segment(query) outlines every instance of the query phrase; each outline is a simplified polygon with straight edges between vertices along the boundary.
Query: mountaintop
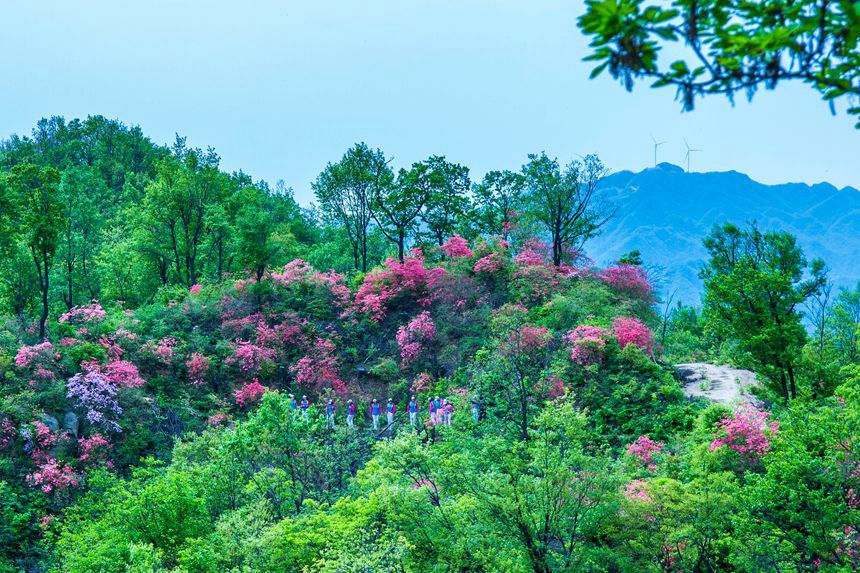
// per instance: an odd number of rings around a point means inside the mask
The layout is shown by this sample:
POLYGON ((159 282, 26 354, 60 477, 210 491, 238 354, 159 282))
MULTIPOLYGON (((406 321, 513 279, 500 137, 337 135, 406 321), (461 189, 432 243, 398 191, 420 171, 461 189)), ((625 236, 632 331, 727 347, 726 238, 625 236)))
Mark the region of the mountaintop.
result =
POLYGON ((756 221, 763 230, 779 229, 794 234, 809 259, 822 257, 831 268, 830 277, 839 286, 848 286, 860 279, 860 192, 853 187, 838 188, 828 183, 809 184, 797 183, 766 185, 736 171, 697 173, 688 173, 675 164, 661 163, 638 173, 623 171, 609 175, 602 183, 602 196, 617 208, 615 216, 606 226, 602 234, 587 245, 588 254, 600 265, 632 250, 640 250, 648 265, 656 267, 654 272, 665 294, 677 289, 676 299, 689 303, 697 302, 703 286, 696 273, 707 256, 702 241, 715 223, 756 221))

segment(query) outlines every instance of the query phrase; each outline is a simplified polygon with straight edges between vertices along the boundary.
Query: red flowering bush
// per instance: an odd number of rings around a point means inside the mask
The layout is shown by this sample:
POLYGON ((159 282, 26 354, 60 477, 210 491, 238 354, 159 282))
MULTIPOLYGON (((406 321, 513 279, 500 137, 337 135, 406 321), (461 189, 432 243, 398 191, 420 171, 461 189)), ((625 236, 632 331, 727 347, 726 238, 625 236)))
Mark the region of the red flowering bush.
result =
POLYGON ((641 436, 632 443, 628 445, 626 452, 628 456, 634 459, 648 470, 652 471, 656 469, 656 457, 663 451, 665 444, 657 442, 646 436, 641 436))
POLYGON ((429 312, 424 311, 406 325, 399 328, 396 335, 396 339, 400 348, 402 364, 407 365, 416 359, 429 342, 431 342, 436 332, 436 327, 429 312))
POLYGON ((256 378, 250 383, 248 383, 233 392, 233 396, 238 406, 242 408, 247 408, 259 401, 259 400, 269 389, 263 386, 256 378))
POLYGON ((569 331, 563 336, 563 340, 571 347, 571 359, 581 365, 586 366, 601 363, 606 344, 606 340, 609 334, 605 329, 595 326, 582 324, 569 331))
POLYGON ((93 303, 74 307, 59 317, 58 322, 63 323, 77 324, 94 323, 102 322, 108 315, 97 301, 93 301, 93 303))
POLYGON ((474 253, 470 248, 467 240, 458 235, 449 238, 440 248, 447 256, 453 258, 472 257, 474 253))
POLYGON ((476 261, 473 267, 473 272, 477 274, 494 274, 503 268, 504 264, 504 260, 499 252, 493 252, 480 258, 476 261))
POLYGON ((654 298, 653 290, 646 273, 642 268, 636 265, 623 264, 617 266, 606 268, 599 273, 600 279, 616 292, 627 297, 641 300, 647 302, 652 302, 654 298))
POLYGON ((275 284, 285 288, 289 288, 296 285, 305 285, 322 288, 328 291, 337 305, 342 308, 346 308, 352 300, 352 294, 346 285, 344 275, 332 271, 326 272, 317 271, 308 263, 301 259, 296 259, 286 264, 281 272, 272 272, 269 276, 275 284))
POLYGON ((249 341, 238 340, 233 345, 233 354, 225 359, 225 363, 232 365, 237 365, 243 372, 259 372, 263 365, 274 361, 275 357, 275 353, 272 349, 256 345, 249 341))
POLYGON ((137 366, 130 362, 123 360, 112 360, 105 365, 103 370, 109 381, 118 387, 134 388, 142 386, 145 382, 139 373, 137 366))
POLYGON ((620 348, 624 348, 631 344, 639 347, 648 354, 652 354, 654 345, 653 334, 648 326, 636 318, 624 317, 618 317, 612 321, 612 333, 617 339, 620 348))
POLYGON ((710 448, 713 451, 725 446, 739 453, 747 461, 755 463, 770 450, 772 437, 778 433, 779 425, 776 421, 767 422, 771 415, 768 411, 760 410, 748 403, 739 407, 731 416, 716 423, 719 430, 717 437, 712 441, 710 448))
POLYGON ((446 271, 440 267, 425 268, 423 256, 420 251, 414 250, 402 262, 393 258, 386 259, 383 268, 375 268, 366 275, 356 294, 354 308, 359 312, 368 314, 373 321, 378 322, 383 319, 391 305, 401 297, 408 296, 423 306, 429 305, 437 294, 436 289, 440 280, 446 275, 446 271))
POLYGON ((105 437, 98 433, 94 433, 89 438, 81 438, 77 441, 81 453, 78 460, 81 464, 88 465, 96 465, 102 462, 108 462, 107 455, 112 446, 105 437))
POLYGON ((628 483, 623 490, 624 495, 629 501, 643 503, 653 503, 653 497, 648 493, 647 482, 643 479, 637 479, 628 483))
POLYGON ((309 390, 320 392, 326 388, 331 388, 336 394, 343 395, 346 391, 346 384, 340 379, 338 362, 335 352, 335 344, 330 340, 317 337, 313 345, 305 356, 289 367, 290 373, 294 375, 298 385, 309 390))
POLYGON ((46 493, 58 492, 78 485, 79 479, 71 467, 59 461, 55 458, 49 456, 46 460, 40 463, 35 471, 26 476, 26 480, 31 487, 37 487, 46 493))
POLYGON ((194 386, 199 386, 203 385, 211 365, 211 359, 197 352, 191 354, 190 358, 185 363, 188 370, 189 383, 194 386))

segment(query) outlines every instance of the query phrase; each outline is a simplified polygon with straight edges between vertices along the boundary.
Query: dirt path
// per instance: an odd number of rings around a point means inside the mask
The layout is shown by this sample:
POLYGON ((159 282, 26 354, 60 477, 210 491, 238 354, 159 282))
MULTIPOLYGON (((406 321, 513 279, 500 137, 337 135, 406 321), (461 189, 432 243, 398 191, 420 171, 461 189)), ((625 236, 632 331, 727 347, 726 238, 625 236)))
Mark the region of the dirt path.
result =
POLYGON ((683 390, 686 395, 692 397, 703 397, 715 402, 727 404, 746 403, 756 403, 756 399, 749 391, 750 387, 756 385, 756 377, 753 372, 724 365, 717 365, 706 363, 683 363, 675 365, 685 381, 683 390))

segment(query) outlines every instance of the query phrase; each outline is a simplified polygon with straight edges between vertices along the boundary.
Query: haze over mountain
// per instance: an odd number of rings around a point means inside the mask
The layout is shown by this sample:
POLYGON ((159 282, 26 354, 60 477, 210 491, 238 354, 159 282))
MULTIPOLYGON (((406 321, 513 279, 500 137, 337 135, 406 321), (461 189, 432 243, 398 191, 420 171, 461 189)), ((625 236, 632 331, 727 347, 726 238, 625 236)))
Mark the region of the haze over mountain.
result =
POLYGON ((830 277, 839 286, 850 286, 860 278, 860 192, 851 186, 839 189, 828 183, 810 185, 795 183, 764 185, 737 171, 700 173, 687 173, 680 167, 666 162, 638 173, 623 171, 607 176, 602 185, 603 196, 619 209, 600 235, 587 244, 588 254, 598 263, 604 263, 632 250, 640 250, 648 267, 657 267, 656 273, 663 294, 677 289, 676 299, 692 304, 699 300, 702 285, 697 273, 706 256, 702 241, 714 225, 728 221, 740 224, 755 220, 763 230, 783 230, 795 235, 809 259, 821 256, 831 270, 830 277))

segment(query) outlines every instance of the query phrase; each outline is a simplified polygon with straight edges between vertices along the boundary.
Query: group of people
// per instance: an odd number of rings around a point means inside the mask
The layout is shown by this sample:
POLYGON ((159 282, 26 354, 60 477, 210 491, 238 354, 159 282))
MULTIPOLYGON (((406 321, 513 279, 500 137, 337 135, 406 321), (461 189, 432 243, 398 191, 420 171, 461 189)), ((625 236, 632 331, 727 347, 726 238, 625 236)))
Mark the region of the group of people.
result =
MULTIPOLYGON (((429 421, 431 425, 451 425, 451 420, 454 410, 454 405, 448 400, 437 397, 428 399, 429 421)), ((394 423, 397 406, 390 397, 387 404, 383 405, 373 398, 369 408, 374 430, 379 431, 381 417, 384 411, 388 427, 394 423)), ((410 425, 417 428, 419 423, 420 413, 420 408, 415 396, 411 396, 407 408, 410 425)), ((292 410, 300 410, 303 416, 307 419, 310 406, 307 396, 302 396, 301 401, 297 401, 293 393, 289 395, 292 410)), ((334 429, 336 416, 337 406, 334 400, 330 399, 325 407, 326 426, 334 429)), ((346 425, 353 429, 355 421, 356 407, 352 399, 348 399, 346 407, 346 425)), ((477 400, 472 401, 472 413, 476 424, 480 419, 480 406, 477 400)))

